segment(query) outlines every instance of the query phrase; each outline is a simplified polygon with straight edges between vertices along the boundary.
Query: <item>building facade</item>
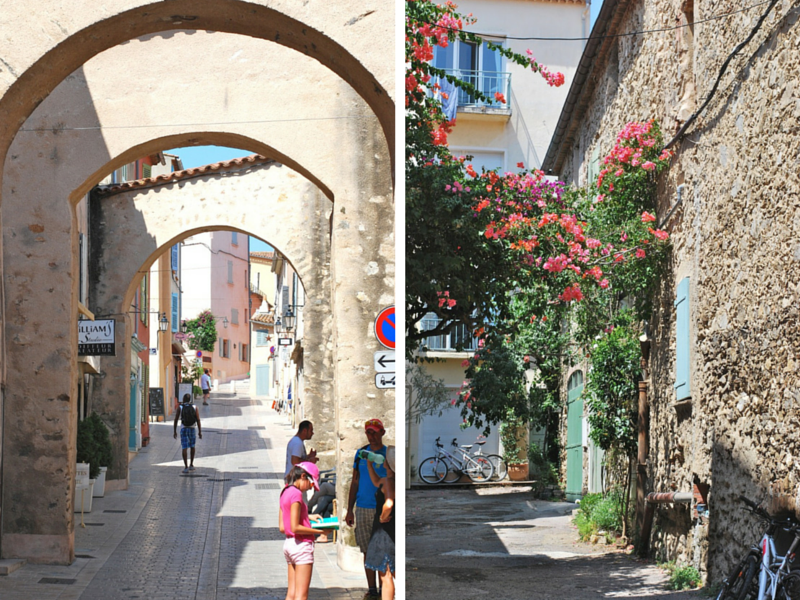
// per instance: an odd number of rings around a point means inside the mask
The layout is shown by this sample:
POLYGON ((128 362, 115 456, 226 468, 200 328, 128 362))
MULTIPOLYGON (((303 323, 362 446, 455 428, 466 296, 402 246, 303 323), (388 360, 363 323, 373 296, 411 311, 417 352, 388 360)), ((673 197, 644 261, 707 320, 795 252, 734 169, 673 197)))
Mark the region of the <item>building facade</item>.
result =
MULTIPOLYGON (((482 168, 515 171, 519 162, 527 168, 539 168, 567 93, 566 86, 552 89, 540 76, 509 62, 485 44, 479 45, 457 41, 446 48, 435 47, 433 65, 470 83, 492 98, 497 91, 505 97, 506 103, 479 101, 463 91, 454 92, 457 101, 451 105, 456 124, 447 138, 452 154, 472 156, 469 162, 478 172, 482 168)), ((523 55, 529 48, 536 59, 551 70, 564 73, 567 84, 573 79, 584 42, 579 40, 589 32, 589 4, 582 0, 559 2, 544 0, 523 1, 511 0, 468 0, 459 3, 459 13, 476 15, 477 23, 465 28, 523 55), (525 38, 578 38, 573 42, 550 42, 514 39, 525 38)), ((435 454, 435 440, 438 436, 447 447, 455 437, 460 445, 474 442, 483 431, 477 428, 462 429, 460 409, 447 406, 442 414, 430 415, 407 423, 407 458, 410 480, 415 479, 415 468, 423 458, 435 454)), ((464 368, 461 364, 475 349, 475 339, 462 326, 449 334, 428 338, 420 355, 435 361, 423 364, 431 376, 444 382, 452 400, 456 399, 464 379, 464 368)), ((485 453, 501 452, 498 430, 495 426, 483 447, 485 453)), ((423 329, 435 328, 437 316, 431 312, 422 322, 423 329)))
POLYGON ((800 389, 797 367, 798 335, 798 206, 795 172, 800 101, 795 83, 800 69, 800 35, 793 9, 783 4, 760 5, 733 15, 705 3, 673 0, 605 0, 570 94, 543 164, 566 182, 586 186, 594 166, 611 147, 626 122, 657 119, 675 156, 658 183, 657 224, 671 234, 672 254, 658 290, 643 354, 647 368, 647 412, 640 422, 647 441, 639 468, 643 476, 640 493, 679 491, 696 493, 693 504, 657 508, 650 544, 658 558, 693 564, 712 578, 721 578, 752 537, 756 522, 740 509, 739 494, 796 512, 800 504, 800 472, 795 454, 800 439, 795 423, 800 389), (741 53, 733 50, 752 35, 741 53))

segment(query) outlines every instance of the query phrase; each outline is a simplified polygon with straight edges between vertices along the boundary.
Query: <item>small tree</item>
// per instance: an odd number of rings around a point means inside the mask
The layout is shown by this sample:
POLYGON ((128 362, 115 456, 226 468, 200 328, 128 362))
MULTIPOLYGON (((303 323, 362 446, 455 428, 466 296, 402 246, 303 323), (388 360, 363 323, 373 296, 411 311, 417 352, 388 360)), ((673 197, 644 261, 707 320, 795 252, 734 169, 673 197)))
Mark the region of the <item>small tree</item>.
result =
POLYGON ((429 374, 423 365, 409 362, 406 369, 406 421, 419 423, 424 416, 431 415, 440 415, 451 403, 448 392, 443 380, 435 378, 429 374))
POLYGON ((194 319, 185 321, 187 330, 193 336, 187 336, 188 344, 191 349, 206 352, 213 352, 217 339, 216 322, 214 316, 208 308, 202 312, 194 319))
POLYGON ((594 443, 606 452, 606 464, 610 471, 617 471, 623 493, 620 506, 623 529, 623 535, 627 535, 631 469, 637 449, 637 421, 638 417, 637 382, 641 379, 640 350, 638 338, 638 329, 630 312, 622 311, 615 320, 616 325, 611 325, 604 335, 599 336, 591 350, 592 368, 586 385, 589 413, 590 436, 594 443))
POLYGON ((113 448, 110 439, 108 428, 97 413, 93 412, 86 420, 90 425, 96 448, 96 457, 98 465, 98 474, 99 472, 99 467, 109 467, 113 460, 113 448))

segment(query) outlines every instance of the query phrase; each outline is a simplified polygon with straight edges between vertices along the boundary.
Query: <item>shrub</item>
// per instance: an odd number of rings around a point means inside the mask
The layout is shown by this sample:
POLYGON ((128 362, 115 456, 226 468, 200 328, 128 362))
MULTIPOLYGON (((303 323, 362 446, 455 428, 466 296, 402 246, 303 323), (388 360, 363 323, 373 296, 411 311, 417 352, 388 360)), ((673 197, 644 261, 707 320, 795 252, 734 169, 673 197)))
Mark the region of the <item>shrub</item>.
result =
POLYGON ((598 502, 592 511, 591 518, 597 525, 598 529, 608 531, 620 531, 622 526, 621 512, 619 504, 619 496, 615 494, 609 494, 598 502))
POLYGON ((701 578, 699 572, 694 566, 690 565, 677 566, 674 562, 659 565, 669 573, 669 581, 667 585, 668 589, 680 591, 686 589, 692 589, 698 587, 701 582, 701 578))
POLYGON ((599 493, 591 493, 584 495, 580 502, 580 512, 584 513, 588 517, 590 518, 595 506, 603 499, 603 495, 599 493))
POLYGON ((96 478, 100 472, 100 466, 97 460, 97 446, 94 438, 92 425, 88 422, 88 418, 78 423, 76 444, 77 448, 77 462, 82 463, 89 463, 90 467, 90 478, 96 478))
POLYGON ((96 455, 98 463, 98 472, 100 467, 106 467, 110 466, 113 460, 113 448, 110 439, 108 428, 96 412, 94 412, 86 419, 90 424, 96 447, 96 455))
POLYGON ((530 467, 530 476, 538 482, 540 486, 554 485, 558 484, 558 472, 557 468, 554 464, 547 460, 540 448, 535 442, 531 442, 528 452, 528 459, 530 467))
POLYGON ((99 476, 101 466, 110 466, 113 459, 113 451, 107 427, 94 411, 90 416, 78 423, 77 440, 77 462, 90 464, 90 478, 95 479, 99 476))
POLYGON ((580 539, 584 541, 588 540, 593 535, 597 533, 597 527, 586 514, 579 510, 575 516, 574 523, 577 527, 580 539))

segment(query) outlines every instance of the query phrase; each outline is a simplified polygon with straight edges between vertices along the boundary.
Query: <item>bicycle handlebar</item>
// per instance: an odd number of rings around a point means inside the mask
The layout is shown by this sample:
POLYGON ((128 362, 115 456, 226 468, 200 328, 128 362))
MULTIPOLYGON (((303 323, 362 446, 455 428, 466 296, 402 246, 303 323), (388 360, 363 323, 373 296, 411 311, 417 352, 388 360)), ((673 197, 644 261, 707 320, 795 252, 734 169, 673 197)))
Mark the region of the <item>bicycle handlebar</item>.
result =
POLYGON ((753 501, 742 495, 738 496, 739 501, 740 501, 748 506, 753 510, 758 510, 758 505, 753 501))
POLYGON ((457 438, 453 438, 452 443, 451 441, 451 446, 458 447, 457 438))
POLYGON ((797 521, 789 517, 778 518, 771 515, 757 503, 742 495, 738 495, 738 500, 747 505, 752 512, 775 527, 780 527, 787 531, 795 531, 799 530, 800 526, 797 521))

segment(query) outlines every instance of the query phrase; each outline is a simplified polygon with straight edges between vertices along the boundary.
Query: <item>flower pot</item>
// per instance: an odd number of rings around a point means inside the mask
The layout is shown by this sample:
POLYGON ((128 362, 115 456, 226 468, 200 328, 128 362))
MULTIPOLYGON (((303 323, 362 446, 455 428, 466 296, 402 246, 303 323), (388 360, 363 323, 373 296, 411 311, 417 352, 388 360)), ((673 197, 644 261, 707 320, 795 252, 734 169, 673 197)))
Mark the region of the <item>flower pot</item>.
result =
POLYGON ((508 476, 510 480, 515 481, 526 481, 529 476, 529 463, 524 463, 522 464, 508 464, 508 476))
POLYGON ((100 473, 95 482, 94 486, 93 497, 104 497, 105 486, 107 467, 100 467, 100 473))
POLYGON ((75 492, 74 512, 78 513, 82 512, 86 513, 91 512, 92 502, 92 496, 95 480, 90 479, 88 485, 76 485, 75 492))

